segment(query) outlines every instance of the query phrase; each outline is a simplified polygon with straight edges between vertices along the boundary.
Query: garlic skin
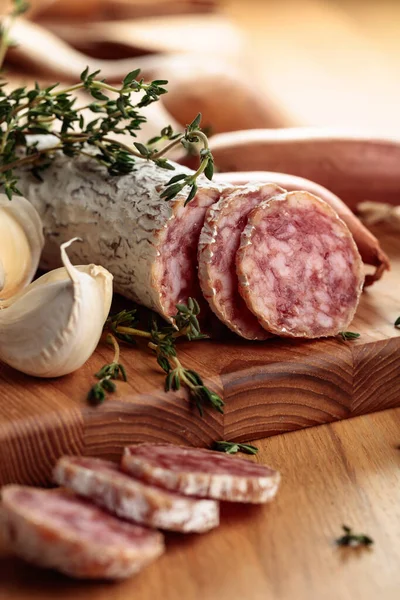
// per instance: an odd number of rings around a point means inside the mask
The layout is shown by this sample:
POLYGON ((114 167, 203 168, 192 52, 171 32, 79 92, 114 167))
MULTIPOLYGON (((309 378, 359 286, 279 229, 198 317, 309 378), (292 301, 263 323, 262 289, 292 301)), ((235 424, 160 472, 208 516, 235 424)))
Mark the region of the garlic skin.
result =
POLYGON ((37 269, 44 244, 43 227, 38 213, 31 203, 23 197, 16 196, 10 201, 5 194, 0 194, 0 305, 13 296, 20 290, 30 283, 37 269))
POLYGON ((75 267, 70 262, 66 250, 78 238, 74 238, 61 246, 61 257, 64 267, 46 274, 40 278, 9 300, 7 307, 0 311, 0 360, 23 373, 40 377, 56 377, 68 374, 80 368, 93 353, 99 341, 110 309, 112 297, 112 275, 105 269, 99 266, 91 265, 75 267))

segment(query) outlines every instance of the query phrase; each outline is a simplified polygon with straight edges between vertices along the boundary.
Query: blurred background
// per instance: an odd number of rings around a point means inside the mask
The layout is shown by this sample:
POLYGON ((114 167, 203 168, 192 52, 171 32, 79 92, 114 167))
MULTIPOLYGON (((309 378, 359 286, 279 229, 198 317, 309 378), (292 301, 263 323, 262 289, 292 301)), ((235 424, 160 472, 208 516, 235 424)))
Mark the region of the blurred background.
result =
MULTIPOLYGON (((140 67, 145 77, 168 79, 170 92, 151 111, 155 131, 170 122, 176 127, 186 125, 200 110, 204 116, 203 124, 213 132, 251 128, 297 126, 322 126, 368 130, 391 135, 400 134, 400 0, 64 0, 30 0, 31 8, 17 24, 13 33, 16 46, 7 55, 7 72, 13 83, 34 81, 66 83, 77 80, 87 63, 93 69, 100 68, 105 79, 119 81, 130 70, 140 67)), ((6 0, 0 0, 1 11, 4 15, 11 4, 6 0)))

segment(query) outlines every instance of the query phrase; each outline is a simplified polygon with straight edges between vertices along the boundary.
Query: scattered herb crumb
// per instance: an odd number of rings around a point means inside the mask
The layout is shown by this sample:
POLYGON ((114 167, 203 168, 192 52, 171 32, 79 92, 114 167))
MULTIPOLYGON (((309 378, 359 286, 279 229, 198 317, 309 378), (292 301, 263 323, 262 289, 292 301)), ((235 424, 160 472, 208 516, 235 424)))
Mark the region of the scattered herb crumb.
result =
POLYGON ((396 328, 400 328, 400 316, 395 320, 394 327, 396 328))
POLYGON ((244 444, 224 441, 216 441, 214 444, 214 449, 218 451, 224 452, 228 454, 235 454, 239 452, 254 455, 258 453, 258 448, 252 445, 248 444, 244 444))
POLYGON ((339 333, 339 334, 343 340, 344 341, 348 341, 358 339, 360 336, 360 334, 355 332, 347 331, 343 331, 339 333))
POLYGON ((342 528, 345 534, 336 540, 336 544, 343 547, 369 547, 374 543, 372 538, 365 534, 355 534, 349 526, 343 525, 342 528))

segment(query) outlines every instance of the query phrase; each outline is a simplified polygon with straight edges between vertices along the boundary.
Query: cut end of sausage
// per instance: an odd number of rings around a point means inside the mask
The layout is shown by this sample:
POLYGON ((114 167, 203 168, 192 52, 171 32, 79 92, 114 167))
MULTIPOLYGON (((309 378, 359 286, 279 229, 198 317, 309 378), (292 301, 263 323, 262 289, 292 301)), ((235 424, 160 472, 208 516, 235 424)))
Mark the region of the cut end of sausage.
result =
POLYGON ((121 465, 123 470, 146 482, 187 495, 226 501, 252 503, 263 503, 272 500, 278 490, 280 479, 280 473, 270 468, 244 459, 209 450, 161 444, 143 444, 125 448, 121 465))
POLYGON ((3 521, 5 525, 10 546, 16 554, 27 561, 42 567, 53 568, 73 577, 84 578, 121 579, 136 573, 164 552, 163 536, 158 532, 118 519, 90 503, 66 491, 60 490, 46 490, 21 486, 11 485, 2 488, 2 499, 3 521))
POLYGON ((332 336, 348 328, 356 310, 364 281, 362 261, 353 239, 346 225, 327 204, 308 192, 290 192, 261 204, 250 213, 247 226, 243 232, 236 262, 239 279, 239 289, 249 308, 269 332, 282 336, 313 338, 332 336))
POLYGON ((199 278, 202 291, 210 306, 219 319, 233 331, 244 338, 254 340, 265 340, 270 336, 247 306, 238 290, 238 280, 235 263, 236 253, 240 245, 240 236, 246 225, 249 212, 260 203, 278 194, 282 194, 285 190, 274 184, 256 185, 223 192, 219 201, 208 209, 200 238, 198 258, 199 262, 199 278))
POLYGON ((61 458, 57 463, 54 472, 54 480, 59 484, 71 489, 78 494, 91 500, 96 504, 125 519, 137 522, 150 527, 181 532, 205 532, 219 525, 219 503, 213 500, 208 500, 189 498, 145 483, 122 472, 114 463, 96 458, 74 456, 61 458))
POLYGON ((159 291, 160 304, 162 308, 161 312, 167 317, 173 317, 176 313, 176 304, 181 303, 186 303, 189 297, 195 298, 200 304, 204 303, 197 275, 197 253, 199 237, 204 221, 206 211, 208 207, 219 199, 220 189, 204 187, 198 190, 194 199, 184 207, 184 197, 175 202, 173 208, 173 216, 166 224, 164 229, 160 235, 160 247, 162 247, 153 269, 152 285, 159 291))

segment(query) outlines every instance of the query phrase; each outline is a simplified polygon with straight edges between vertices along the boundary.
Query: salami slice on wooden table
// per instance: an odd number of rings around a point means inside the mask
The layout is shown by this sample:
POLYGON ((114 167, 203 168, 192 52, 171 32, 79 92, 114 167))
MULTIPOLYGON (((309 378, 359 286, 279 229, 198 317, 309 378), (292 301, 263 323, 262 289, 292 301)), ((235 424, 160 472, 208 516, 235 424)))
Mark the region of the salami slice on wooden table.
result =
POLYGON ((21 486, 10 485, 2 489, 2 519, 9 545, 14 553, 31 563, 44 567, 56 569, 70 576, 79 578, 120 579, 128 577, 139 571, 163 553, 164 549, 163 535, 158 532, 119 519, 88 502, 66 491, 58 490, 46 490, 21 486))
POLYGON ((237 334, 247 339, 256 340, 264 340, 270 336, 247 306, 238 290, 238 278, 236 272, 236 253, 240 245, 240 236, 246 225, 249 212, 260 203, 278 194, 284 193, 285 189, 273 184, 253 185, 223 192, 219 201, 208 209, 200 237, 199 246, 199 278, 202 291, 211 308, 221 321, 237 334))
POLYGON ((184 207, 189 191, 188 186, 174 199, 168 202, 160 196, 166 184, 173 175, 192 172, 178 164, 175 171, 163 170, 150 161, 136 159, 133 173, 122 176, 113 176, 91 159, 82 156, 70 158, 59 154, 48 169, 42 183, 27 173, 20 173, 21 189, 36 208, 42 218, 46 242, 41 264, 44 269, 58 267, 59 245, 74 237, 80 237, 84 242, 71 246, 69 254, 73 263, 80 264, 96 263, 106 268, 113 274, 115 291, 158 312, 166 318, 176 315, 176 304, 187 301, 188 297, 194 297, 201 302, 202 297, 197 275, 197 247, 206 209, 219 198, 222 185, 211 185, 204 176, 198 179, 198 191, 192 201, 184 207))
POLYGON ((352 236, 347 227, 330 206, 309 192, 287 192, 261 204, 250 212, 247 225, 241 237, 241 245, 236 257, 237 272, 239 277, 239 290, 249 308, 269 332, 282 336, 314 338, 336 335, 348 327, 356 311, 364 280, 362 261, 352 236))
POLYGON ((199 499, 185 497, 142 482, 120 471, 118 467, 110 462, 95 458, 77 457, 63 457, 58 462, 54 471, 54 480, 59 484, 66 487, 104 507, 117 516, 143 524, 151 527, 181 532, 205 532, 219 525, 219 503, 213 500, 199 499))
POLYGON ((122 469, 143 481, 190 496, 202 497, 234 502, 261 503, 270 501, 276 494, 280 480, 280 473, 268 467, 250 461, 225 454, 209 450, 161 444, 142 444, 125 448, 121 463, 122 469))

